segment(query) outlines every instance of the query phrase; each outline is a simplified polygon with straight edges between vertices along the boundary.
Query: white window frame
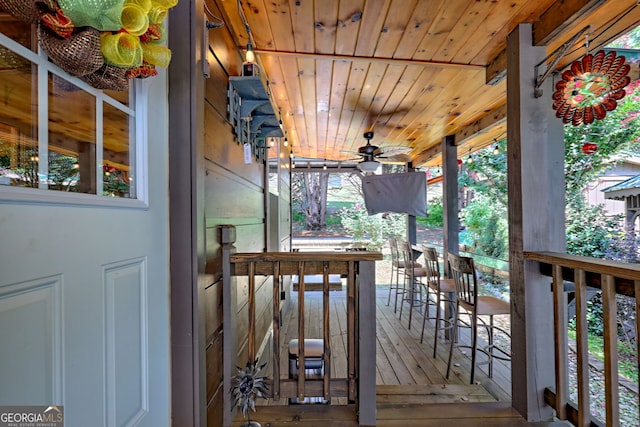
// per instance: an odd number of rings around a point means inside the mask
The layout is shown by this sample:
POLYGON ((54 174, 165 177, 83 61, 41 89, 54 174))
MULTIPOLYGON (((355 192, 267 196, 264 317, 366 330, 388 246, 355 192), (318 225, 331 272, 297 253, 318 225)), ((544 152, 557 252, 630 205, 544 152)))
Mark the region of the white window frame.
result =
MULTIPOLYGON (((42 159, 48 158, 48 77, 50 73, 60 76, 95 97, 96 107, 96 194, 74 193, 48 190, 46 182, 40 182, 38 189, 0 185, 0 203, 21 202, 25 203, 115 207, 128 208, 148 208, 148 137, 147 131, 148 123, 148 84, 145 80, 131 79, 132 89, 130 93, 130 106, 125 105, 107 95, 102 91, 94 88, 78 78, 70 75, 48 60, 46 54, 38 47, 39 52, 36 53, 0 32, 0 44, 37 65, 38 127, 38 156, 42 159), (103 186, 103 161, 102 157, 103 141, 103 103, 107 103, 128 115, 132 123, 129 127, 130 137, 130 162, 134 169, 131 191, 136 198, 111 197, 102 195, 103 186)), ((39 175, 47 174, 48 162, 39 162, 39 175)))

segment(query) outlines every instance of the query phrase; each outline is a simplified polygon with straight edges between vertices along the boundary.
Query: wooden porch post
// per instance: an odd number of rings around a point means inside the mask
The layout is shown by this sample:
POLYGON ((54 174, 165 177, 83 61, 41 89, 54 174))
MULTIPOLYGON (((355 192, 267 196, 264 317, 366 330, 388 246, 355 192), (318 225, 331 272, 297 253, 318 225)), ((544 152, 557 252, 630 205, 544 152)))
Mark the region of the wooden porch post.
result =
POLYGON ((224 327, 223 338, 223 353, 222 357, 223 367, 223 413, 222 420, 225 427, 231 426, 235 413, 233 406, 232 398, 228 390, 231 390, 231 380, 236 371, 238 350, 237 321, 237 294, 236 290, 231 284, 235 281, 231 275, 231 267, 230 256, 235 253, 236 231, 235 226, 231 225, 222 225, 219 229, 219 242, 221 246, 222 254, 222 277, 223 323, 224 327))
MULTIPOLYGON (((415 244, 417 243, 417 223, 415 215, 407 215, 407 239, 410 243, 415 244)), ((415 169, 410 161, 405 168, 407 172, 415 172, 415 169)), ((418 255, 413 255, 416 257, 418 255)))
POLYGON ((359 261, 358 304, 358 352, 359 362, 358 403, 358 425, 376 426, 376 328, 375 261, 359 261))
MULTIPOLYGON (((443 190, 443 229, 444 233, 443 252, 443 258, 445 261, 447 252, 459 254, 459 226, 458 213, 459 209, 458 192, 458 180, 457 149, 454 135, 448 135, 442 141, 443 190)), ((447 270, 445 266, 445 274, 448 274, 447 270)))
POLYGON ((545 58, 545 48, 532 46, 532 28, 530 24, 520 24, 507 38, 507 68, 508 188, 509 244, 511 303, 512 363, 512 406, 529 421, 549 420, 553 410, 543 402, 543 388, 554 385, 554 353, 553 304, 550 280, 541 275, 535 262, 524 260, 523 251, 565 251, 564 150, 564 136, 562 122, 554 116, 551 99, 553 91, 551 78, 543 87, 543 97, 534 98, 535 66, 545 58))
POLYGON ((204 210, 204 82, 202 63, 204 17, 202 0, 179 2, 172 10, 169 22, 168 43, 173 55, 168 74, 169 80, 169 163, 167 170, 169 174, 170 208, 170 254, 171 354, 171 415, 173 425, 186 426, 206 426, 206 386, 205 335, 204 276, 206 261, 204 210))

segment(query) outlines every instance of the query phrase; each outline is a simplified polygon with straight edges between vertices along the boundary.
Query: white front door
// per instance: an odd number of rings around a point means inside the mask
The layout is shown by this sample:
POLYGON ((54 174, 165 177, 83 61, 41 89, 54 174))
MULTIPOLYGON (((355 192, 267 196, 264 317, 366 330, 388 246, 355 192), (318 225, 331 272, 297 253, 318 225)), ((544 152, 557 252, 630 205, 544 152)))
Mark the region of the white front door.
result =
POLYGON ((143 200, 117 199, 42 189, 21 189, 0 184, 0 405, 64 405, 65 427, 153 426, 161 427, 170 426, 168 188, 167 151, 168 143, 166 74, 162 73, 144 83, 149 100, 136 110, 137 135, 150 142, 136 152, 137 180, 147 190, 140 192, 143 200))

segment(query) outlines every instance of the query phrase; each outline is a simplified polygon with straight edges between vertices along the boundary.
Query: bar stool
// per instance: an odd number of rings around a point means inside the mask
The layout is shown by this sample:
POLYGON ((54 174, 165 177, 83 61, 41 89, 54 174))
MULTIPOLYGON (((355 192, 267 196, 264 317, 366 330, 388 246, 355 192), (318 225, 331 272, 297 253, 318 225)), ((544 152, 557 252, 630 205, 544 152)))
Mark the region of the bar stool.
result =
POLYGON ((443 316, 441 312, 452 314, 455 306, 455 283, 453 279, 441 278, 438 251, 432 247, 423 247, 423 255, 427 272, 426 280, 427 288, 427 293, 425 314, 423 321, 420 343, 423 343, 425 326, 427 319, 431 319, 435 320, 435 328, 433 350, 433 357, 436 358, 438 339, 440 332, 450 331, 454 324, 452 318, 443 316), (435 317, 431 317, 429 307, 435 304, 435 317), (431 294, 434 299, 432 304, 431 294))
POLYGON ((404 280, 399 318, 401 319, 403 308, 405 302, 409 302, 409 318, 408 329, 412 328, 411 327, 413 309, 424 307, 425 303, 422 290, 425 285, 420 280, 428 275, 427 270, 420 264, 414 261, 413 250, 411 243, 407 241, 400 241, 398 247, 399 251, 402 253, 405 266, 404 271, 405 275, 404 280))
MULTIPOLYGON (((405 277, 405 260, 399 249, 399 245, 402 240, 395 238, 390 238, 389 242, 391 250, 392 260, 392 265, 390 286, 387 307, 390 303, 391 292, 395 289, 394 313, 398 312, 397 311, 398 295, 404 295, 405 286, 400 284, 400 276, 405 277), (393 280, 395 274, 395 284, 393 280)), ((411 265, 414 267, 423 267, 419 263, 412 261, 411 265)))
MULTIPOLYGON (((391 253, 391 273, 389 291, 387 306, 391 305, 390 304, 391 293, 394 291, 396 292, 396 307, 397 305, 397 293, 399 288, 400 276, 400 269, 404 267, 404 262, 399 259, 397 243, 397 239, 392 237, 387 240, 389 244, 391 253)), ((394 308, 394 314, 395 312, 395 306, 394 308)))
POLYGON ((499 298, 491 296, 478 296, 478 283, 473 258, 461 256, 449 253, 448 257, 449 267, 456 287, 456 308, 454 312, 454 325, 459 326, 459 317, 462 311, 470 316, 470 324, 462 323, 463 326, 471 328, 471 345, 455 344, 459 327, 454 327, 450 345, 450 349, 446 374, 446 378, 449 378, 453 352, 454 347, 462 347, 471 348, 471 366, 470 383, 474 384, 474 379, 477 350, 488 356, 488 362, 489 368, 488 376, 493 377, 493 359, 510 360, 510 353, 494 345, 494 331, 497 330, 509 337, 509 332, 494 325, 493 320, 494 315, 510 315, 510 303, 499 298), (478 320, 486 328, 488 337, 488 345, 478 349, 478 320), (484 320, 480 316, 489 316, 489 325, 484 320))

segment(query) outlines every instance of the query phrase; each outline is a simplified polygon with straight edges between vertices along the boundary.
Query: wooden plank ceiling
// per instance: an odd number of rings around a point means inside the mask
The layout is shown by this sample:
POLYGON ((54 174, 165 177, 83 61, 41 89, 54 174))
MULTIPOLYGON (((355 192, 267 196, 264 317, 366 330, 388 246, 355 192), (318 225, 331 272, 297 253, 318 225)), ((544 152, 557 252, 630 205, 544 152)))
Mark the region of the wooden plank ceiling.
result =
MULTIPOLYGON (((590 47, 593 52, 640 22, 640 9, 637 0, 327 0, 205 0, 212 10, 219 10, 239 50, 245 50, 248 40, 248 30, 262 70, 269 82, 296 157, 337 160, 355 157, 343 151, 354 152, 366 142, 362 134, 373 129, 375 146, 409 146, 414 165, 438 165, 441 139, 447 135, 456 135, 459 156, 463 156, 506 136, 506 82, 500 75, 506 67, 506 37, 520 22, 533 23, 535 44, 546 45, 550 54, 586 26, 591 25, 590 47)), ((558 66, 564 66, 585 53, 585 38, 580 38, 558 66)))

